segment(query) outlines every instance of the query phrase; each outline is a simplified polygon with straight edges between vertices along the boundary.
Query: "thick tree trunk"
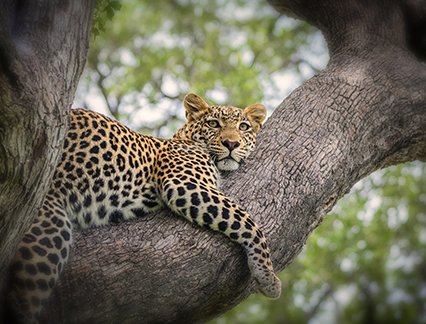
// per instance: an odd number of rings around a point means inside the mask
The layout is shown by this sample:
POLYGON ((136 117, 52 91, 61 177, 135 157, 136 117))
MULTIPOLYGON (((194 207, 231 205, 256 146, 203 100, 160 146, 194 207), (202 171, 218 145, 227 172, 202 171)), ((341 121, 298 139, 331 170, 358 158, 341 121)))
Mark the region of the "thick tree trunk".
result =
POLYGON ((45 195, 58 158, 62 150, 62 144, 67 128, 69 111, 79 79, 85 65, 89 41, 94 1, 17 1, 5 0, 0 3, 0 297, 0 306, 2 301, 7 268, 24 233, 29 227, 45 195))
MULTIPOLYGON (((246 209, 264 230, 270 245, 275 269, 279 272, 293 261, 314 229, 318 226, 337 201, 359 180, 377 169, 402 162, 418 159, 426 161, 426 70, 406 46, 406 5, 413 3, 423 10, 425 5, 415 0, 406 2, 389 0, 348 0, 270 0, 278 10, 308 20, 323 31, 330 49, 330 61, 326 69, 293 92, 277 109, 260 133, 257 150, 242 169, 226 177, 223 182, 223 191, 232 197, 246 209)), ((42 323, 201 323, 231 308, 254 292, 255 286, 250 278, 243 250, 222 236, 193 226, 169 212, 151 215, 139 221, 109 228, 97 229, 76 233, 71 258, 60 282, 46 309, 42 323)))

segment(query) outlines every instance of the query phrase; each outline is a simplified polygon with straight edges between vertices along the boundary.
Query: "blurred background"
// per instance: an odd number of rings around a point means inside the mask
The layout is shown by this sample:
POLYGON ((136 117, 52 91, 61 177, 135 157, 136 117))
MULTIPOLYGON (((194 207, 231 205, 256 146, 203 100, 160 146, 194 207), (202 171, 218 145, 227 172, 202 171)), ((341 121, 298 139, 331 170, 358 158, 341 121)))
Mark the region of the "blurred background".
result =
MULTIPOLYGON (((320 32, 306 23, 278 14, 263 0, 124 0, 120 1, 104 0, 95 15, 95 29, 89 52, 88 62, 72 107, 84 107, 113 117, 134 130, 157 137, 170 138, 185 121, 182 100, 187 93, 194 92, 210 104, 220 104, 244 107, 260 101, 267 107, 269 115, 292 90, 326 66, 328 58, 326 45, 320 32)), ((210 324, 269 323, 273 324, 408 323, 426 323, 426 165, 418 161, 378 171, 361 181, 341 200, 309 239, 305 249, 292 264, 279 275, 284 285, 283 296, 277 301, 270 301, 259 295, 254 295, 210 324)))

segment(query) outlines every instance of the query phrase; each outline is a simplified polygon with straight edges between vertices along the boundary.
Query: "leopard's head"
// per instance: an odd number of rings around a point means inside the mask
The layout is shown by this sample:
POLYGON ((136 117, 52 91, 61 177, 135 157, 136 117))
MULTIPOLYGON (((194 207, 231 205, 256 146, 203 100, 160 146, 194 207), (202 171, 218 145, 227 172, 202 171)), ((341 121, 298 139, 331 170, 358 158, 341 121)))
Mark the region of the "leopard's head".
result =
POLYGON ((247 158, 254 149, 256 140, 256 135, 260 128, 262 123, 266 116, 266 108, 261 104, 255 104, 243 109, 226 106, 210 106, 206 103, 198 96, 192 93, 185 96, 184 103, 188 122, 175 134, 172 140, 190 140, 206 148, 215 162, 219 170, 226 171, 232 171, 238 168, 243 159, 247 158))

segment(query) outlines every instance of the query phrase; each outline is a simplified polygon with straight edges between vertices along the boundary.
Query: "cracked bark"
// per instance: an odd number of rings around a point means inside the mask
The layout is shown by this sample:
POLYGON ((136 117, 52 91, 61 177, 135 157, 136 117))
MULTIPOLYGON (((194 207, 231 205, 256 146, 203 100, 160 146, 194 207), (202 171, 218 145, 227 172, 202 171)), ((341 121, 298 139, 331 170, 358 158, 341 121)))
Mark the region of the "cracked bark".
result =
MULTIPOLYGON (((276 272, 282 271, 298 255, 309 236, 335 204, 357 181, 376 170, 390 165, 417 159, 426 161, 426 68, 417 60, 422 57, 422 40, 409 33, 414 20, 418 26, 425 20, 426 5, 417 0, 402 1, 396 0, 343 1, 333 0, 269 0, 280 12, 307 20, 322 30, 329 46, 330 60, 327 68, 295 90, 277 109, 261 130, 256 151, 240 170, 223 178, 222 190, 248 211, 267 235, 276 272), (412 48, 412 39, 417 39, 419 43, 412 48), (411 50, 415 49, 417 58, 411 50)), ((76 233, 70 261, 58 286, 46 308, 42 323, 201 323, 230 309, 254 292, 255 286, 250 277, 243 250, 219 234, 195 227, 165 210, 135 222, 76 233)))
POLYGON ((67 119, 78 81, 85 64, 88 47, 94 1, 19 1, 5 0, 0 3, 0 257, 0 314, 6 281, 6 273, 8 265, 23 234, 29 227, 45 195, 58 158, 61 152, 63 140, 67 129, 67 119))

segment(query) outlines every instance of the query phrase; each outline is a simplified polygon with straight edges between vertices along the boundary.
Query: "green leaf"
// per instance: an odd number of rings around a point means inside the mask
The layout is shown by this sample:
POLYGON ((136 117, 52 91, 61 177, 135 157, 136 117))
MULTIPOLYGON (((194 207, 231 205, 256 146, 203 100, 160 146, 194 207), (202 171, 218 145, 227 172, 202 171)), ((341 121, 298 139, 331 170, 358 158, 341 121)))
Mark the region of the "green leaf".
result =
POLYGON ((117 11, 121 9, 122 6, 120 2, 118 1, 110 1, 109 6, 110 4, 110 7, 117 11))

